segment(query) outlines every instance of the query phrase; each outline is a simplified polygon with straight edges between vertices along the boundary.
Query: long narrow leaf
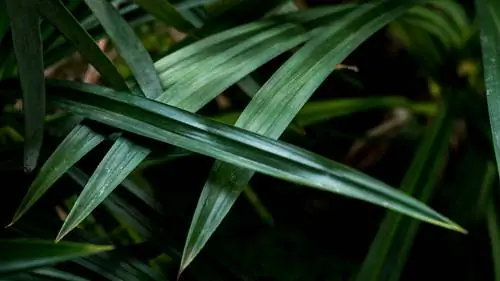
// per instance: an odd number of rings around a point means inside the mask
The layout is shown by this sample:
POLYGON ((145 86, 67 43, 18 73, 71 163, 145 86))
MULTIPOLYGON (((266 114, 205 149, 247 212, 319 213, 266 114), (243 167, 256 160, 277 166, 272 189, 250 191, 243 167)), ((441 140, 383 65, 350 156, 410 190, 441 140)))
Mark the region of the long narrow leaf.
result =
POLYGON ((84 125, 77 125, 67 136, 45 163, 42 167, 37 177, 31 185, 28 191, 14 215, 12 223, 16 222, 61 176, 79 160, 105 139, 100 134, 96 133, 84 125))
MULTIPOLYGON (((422 1, 382 1, 375 5, 361 6, 327 29, 304 46, 281 67, 260 90, 245 109, 236 122, 236 126, 275 139, 280 136, 312 94, 333 70, 335 65, 341 63, 344 58, 367 38, 413 5, 422 1)), ((241 192, 253 175, 253 171, 230 165, 220 162, 216 162, 201 194, 190 228, 184 250, 181 266, 181 271, 192 261, 227 214, 241 192)))
POLYGON ((43 139, 43 135, 45 111, 45 81, 43 63, 40 21, 37 9, 37 5, 31 0, 6 0, 6 7, 9 15, 15 53, 23 90, 23 108, 25 119, 25 132, 24 167, 26 171, 31 171, 36 167, 43 139))
POLYGON ((491 126, 493 145, 498 169, 500 169, 500 138, 500 2, 493 0, 476 0, 476 5, 481 31, 481 40, 483 63, 489 115, 491 126))
MULTIPOLYGON (((150 150, 133 144, 125 138, 119 137, 101 161, 97 169, 87 183, 71 210, 57 236, 56 241, 60 240, 88 216, 147 156, 150 150)), ((99 20, 110 37, 116 44, 117 49, 129 66, 137 81, 142 92, 149 98, 156 98, 163 90, 151 58, 142 44, 130 27, 111 4, 103 0, 89 0, 85 1, 99 20)))
MULTIPOLYGON (((188 111, 197 111, 211 100, 218 94, 250 73, 250 72, 276 56, 306 40, 310 35, 304 32, 303 28, 292 24, 283 24, 261 32, 237 45, 219 54, 202 60, 194 65, 196 72, 189 69, 179 69, 177 74, 182 75, 181 80, 156 99, 188 111), (253 58, 250 63, 248 58, 253 58)), ((102 177, 100 181, 90 181, 84 189, 84 193, 91 192, 90 190, 98 191, 99 197, 92 196, 92 202, 101 202, 120 182, 116 178, 124 179, 127 175, 115 168, 116 163, 111 161, 116 154, 123 155, 127 153, 134 154, 137 159, 130 159, 134 163, 139 164, 149 152, 145 150, 139 154, 130 146, 120 146, 121 151, 113 149, 120 144, 115 143, 108 154, 100 163, 100 169, 108 170, 107 179, 102 177)), ((69 215, 58 239, 60 239, 80 222, 94 208, 98 205, 93 203, 91 208, 87 209, 89 200, 78 200, 69 215), (78 212, 84 209, 85 213, 78 212)), ((132 171, 134 167, 130 167, 128 171, 132 171)))
POLYGON ((71 14, 59 0, 50 0, 46 1, 36 1, 39 3, 37 7, 42 15, 46 18, 73 43, 82 56, 83 56, 99 71, 104 80, 105 80, 114 88, 118 90, 128 90, 128 87, 123 78, 110 60, 99 48, 92 38, 71 14))
POLYGON ((87 244, 71 243, 67 242, 56 244, 50 241, 19 239, 17 240, 4 240, 0 241, 0 273, 2 275, 28 270, 78 258, 113 249, 113 246, 103 246, 87 244))
POLYGON ((267 138, 244 130, 219 123, 176 108, 134 95, 120 92, 114 92, 102 87, 53 80, 50 84, 50 96, 53 103, 88 118, 129 132, 184 148, 275 177, 320 189, 341 194, 374 203, 447 228, 462 231, 460 227, 441 215, 405 194, 353 169, 297 147, 267 138))
POLYGON ((147 51, 128 23, 122 18, 117 10, 106 0, 85 0, 86 3, 101 23, 105 31, 114 43, 118 52, 128 65, 138 84, 145 95, 150 98, 154 98, 162 92, 162 88, 152 60, 147 51))
POLYGON ((149 150, 136 145, 124 138, 119 138, 114 144, 99 165, 75 203, 70 213, 66 219, 56 239, 58 241, 73 229, 91 213, 130 173, 134 169, 142 162, 149 152, 149 150), (117 170, 118 173, 113 173, 111 179, 109 176, 111 169, 117 170))

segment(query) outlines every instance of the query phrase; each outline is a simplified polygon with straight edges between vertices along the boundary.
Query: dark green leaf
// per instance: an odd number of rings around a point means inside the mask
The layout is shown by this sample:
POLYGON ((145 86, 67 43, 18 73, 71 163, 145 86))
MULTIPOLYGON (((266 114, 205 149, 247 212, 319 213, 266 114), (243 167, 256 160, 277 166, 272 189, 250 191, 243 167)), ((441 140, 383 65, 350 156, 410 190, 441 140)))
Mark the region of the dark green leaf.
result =
POLYGON ((115 48, 128 65, 138 84, 145 95, 150 98, 155 98, 162 92, 162 88, 152 60, 147 51, 128 23, 122 18, 117 10, 106 0, 85 0, 86 3, 101 23, 108 35, 115 44, 115 48))
POLYGON ((476 0, 477 11, 481 30, 480 34, 482 50, 485 84, 487 92, 487 98, 489 115, 491 126, 493 145, 496 158, 497 166, 500 170, 500 81, 500 2, 493 0, 476 0))
POLYGON ((176 28, 181 31, 188 32, 195 27, 181 15, 172 4, 170 4, 168 0, 135 0, 139 5, 147 11, 155 16, 164 22, 168 25, 176 28))
POLYGON ((36 201, 71 167, 79 160, 105 139, 84 125, 76 125, 45 163, 23 199, 14 216, 12 223, 16 222, 25 212, 29 210, 36 201))
POLYGON ((138 135, 174 145, 233 164, 275 177, 371 202, 447 228, 461 231, 462 229, 448 219, 408 196, 360 172, 297 147, 267 138, 245 130, 225 125, 167 105, 134 95, 120 92, 113 92, 103 87, 57 81, 52 81, 50 85, 50 94, 53 103, 88 118, 138 135))
MULTIPOLYGON (((46 18, 73 43, 82 56, 83 56, 99 71, 104 80, 105 80, 114 88, 118 90, 127 90, 128 88, 123 78, 110 60, 99 48, 93 39, 71 14, 59 0, 49 0, 47 1, 39 1, 37 7, 40 13, 46 18)), ((34 0, 26 0, 29 1, 36 1, 34 0)))
POLYGON ((136 145, 124 138, 119 138, 113 145, 93 174, 75 203, 64 223, 56 239, 58 241, 73 229, 89 215, 130 173, 148 154, 149 150, 136 145))
POLYGON ((66 242, 55 244, 51 241, 20 239, 16 240, 4 240, 0 241, 0 273, 2 275, 28 270, 70 260, 104 251, 112 250, 113 246, 72 243, 66 242))
POLYGON ((25 136, 24 165, 26 171, 31 171, 36 167, 43 139, 44 120, 45 112, 45 83, 43 63, 42 48, 40 25, 40 18, 37 9, 36 1, 31 0, 6 0, 6 6, 10 18, 14 48, 23 91, 23 108, 25 119, 25 136))
MULTIPOLYGON (((299 50, 277 71, 272 76, 253 98, 238 119, 235 126, 275 139, 280 136, 314 92, 335 68, 351 52, 372 34, 400 15, 411 6, 422 1, 381 1, 374 5, 367 5, 361 6, 321 32, 299 50)), ((186 243, 181 264, 181 272, 194 259, 226 215, 252 176, 254 172, 238 167, 216 162, 202 192, 191 224, 186 243)), ((379 198, 377 204, 391 206, 391 209, 399 209, 386 200, 379 198)))
POLYGON ((90 280, 69 273, 52 268, 43 268, 32 271, 37 275, 44 276, 45 276, 51 280, 57 280, 76 281, 88 281, 90 280))

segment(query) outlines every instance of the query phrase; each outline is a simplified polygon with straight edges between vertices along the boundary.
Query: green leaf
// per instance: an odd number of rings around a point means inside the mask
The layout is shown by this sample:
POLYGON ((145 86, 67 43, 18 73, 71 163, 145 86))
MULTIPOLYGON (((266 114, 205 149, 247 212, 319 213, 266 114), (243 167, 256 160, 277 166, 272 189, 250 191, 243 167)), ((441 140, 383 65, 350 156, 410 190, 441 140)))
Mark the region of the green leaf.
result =
MULTIPOLYGON (((420 222, 393 212, 387 212, 357 276, 355 281, 380 280, 396 281, 400 280, 400 276, 419 227, 420 222)), ((440 178, 440 174, 445 164, 452 130, 453 114, 453 109, 448 110, 446 107, 440 110, 439 114, 428 129, 417 150, 410 166, 406 173, 401 185, 404 192, 413 196, 423 202, 428 202, 433 193, 435 186, 440 178)))
POLYGON ((0 240, 0 251, 3 255, 0 255, 0 275, 24 271, 82 257, 113 249, 112 246, 75 243, 64 242, 55 245, 52 241, 18 239, 16 240, 0 240))
POLYGON ((111 61, 100 49, 92 38, 88 33, 78 22, 59 0, 38 1, 36 0, 25 0, 28 1, 35 1, 38 3, 37 7, 40 13, 50 21, 67 38, 72 42, 81 55, 91 63, 99 72, 104 80, 108 82, 112 87, 118 90, 128 90, 128 87, 123 78, 111 61))
MULTIPOLYGON (((87 183, 71 210, 57 236, 56 241, 61 239, 85 219, 146 157, 150 151, 146 148, 135 145, 124 138, 119 137, 101 161, 97 169, 87 183)), ((150 56, 134 32, 110 3, 100 0, 85 1, 99 20, 110 37, 115 43, 117 50, 128 64, 142 91, 149 98, 156 98, 162 91, 162 87, 150 56)))
MULTIPOLYGON (((164 92, 157 100, 168 104, 173 105, 188 111, 196 111, 206 104, 224 90, 236 83, 247 75, 273 58, 309 39, 309 34, 304 34, 301 29, 293 25, 288 25, 284 24, 260 33, 225 51, 207 58, 199 65, 197 72, 186 72, 183 78, 164 92), (204 72, 204 76, 199 74, 204 72)), ((184 73, 184 69, 180 72, 184 73)))
POLYGON ((493 0, 476 0, 477 13, 480 24, 480 38, 482 49, 483 64, 489 116, 491 125, 492 137, 497 166, 500 174, 500 84, 500 55, 500 2, 493 0))
POLYGON ((112 147, 98 166, 75 203, 64 223, 56 239, 58 241, 73 229, 81 222, 127 177, 148 154, 149 150, 136 145, 124 138, 119 138, 114 143, 112 147))
POLYGON ((24 167, 26 171, 31 171, 36 167, 43 139, 44 120, 45 112, 45 81, 43 64, 42 47, 40 25, 40 18, 38 14, 37 7, 32 0, 6 0, 6 7, 10 18, 10 22, 15 53, 23 91, 23 108, 25 119, 25 132, 24 167))
POLYGON ((90 119, 145 137, 177 146, 264 174, 320 189, 341 194, 374 203, 447 228, 461 231, 462 229, 448 219, 403 193, 353 169, 297 147, 281 142, 238 128, 219 123, 173 107, 131 94, 122 92, 114 92, 100 86, 71 83, 63 81, 51 81, 49 94, 53 103, 61 107, 90 119))
POLYGON ((180 31, 189 32, 195 27, 182 16, 172 4, 170 4, 168 0, 137 0, 136 2, 145 10, 164 22, 168 25, 174 27, 180 31))
POLYGON ((499 220, 497 215, 498 209, 495 204, 496 200, 491 200, 488 205, 486 216, 487 223, 491 244, 491 250, 492 256, 495 281, 500 281, 500 231, 499 220))
POLYGON ((118 52, 130 68, 141 89, 146 96, 150 98, 154 98, 160 94, 163 90, 156 71, 154 67, 153 62, 147 51, 128 23, 121 17, 119 12, 106 0, 86 0, 85 2, 89 7, 101 23, 108 35, 115 44, 114 45, 118 52))
POLYGON ((96 133, 84 125, 76 125, 45 163, 23 199, 14 216, 11 224, 19 220, 48 189, 70 168, 85 155, 105 139, 101 135, 96 133))
MULTIPOLYGON (((414 4, 424 1, 382 1, 375 5, 365 5, 359 7, 319 34, 306 44, 297 52, 277 71, 273 75, 259 91, 242 113, 237 121, 235 126, 275 139, 280 136, 313 93, 344 58, 372 34, 397 17, 414 4)), ((220 162, 216 162, 201 194, 189 231, 183 254, 180 271, 184 270, 200 251, 226 215, 254 173, 253 171, 230 165, 220 162)), ((371 202, 381 205, 389 205, 393 209, 399 209, 381 197, 371 202)), ((355 196, 365 197, 362 192, 355 196)), ((334 192, 336 187, 332 186, 334 192)))
MULTIPOLYGON (((185 68, 178 70, 176 74, 182 75, 178 82, 156 99, 188 111, 197 111, 221 92, 244 77, 255 69, 276 56, 306 40, 309 36, 304 29, 292 24, 283 24, 257 34, 219 54, 205 58, 191 65, 191 69, 185 68), (208 71, 203 71, 204 67, 208 71)), ((149 151, 137 154, 136 148, 128 146, 121 146, 121 150, 115 150, 108 152, 109 158, 107 156, 101 161, 99 170, 108 170, 107 181, 104 177, 98 182, 89 182, 84 189, 84 193, 91 190, 98 190, 101 195, 98 200, 94 198, 94 202, 100 203, 120 182, 116 180, 117 177, 123 179, 128 175, 116 169, 116 163, 108 161, 116 154, 126 155, 128 151, 131 155, 135 154, 136 159, 129 160, 139 165, 149 151)), ((85 205, 88 201, 82 201, 78 206, 82 211, 84 206, 88 206, 84 214, 72 210, 70 214, 77 218, 72 221, 66 229, 62 229, 58 239, 60 239, 87 216, 97 204, 92 207, 85 205)), ((136 167, 130 167, 129 173, 136 167)))

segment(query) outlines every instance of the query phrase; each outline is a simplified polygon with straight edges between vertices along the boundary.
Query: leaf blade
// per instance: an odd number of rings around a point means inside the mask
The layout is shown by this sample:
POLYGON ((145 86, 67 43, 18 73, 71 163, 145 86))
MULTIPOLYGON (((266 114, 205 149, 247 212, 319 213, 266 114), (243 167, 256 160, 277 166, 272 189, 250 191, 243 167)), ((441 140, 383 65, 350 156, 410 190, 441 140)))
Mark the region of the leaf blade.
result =
POLYGON ((104 140, 104 137, 94 132, 89 128, 83 125, 77 125, 72 130, 44 164, 16 211, 11 224, 13 224, 23 216, 44 193, 72 166, 84 156, 104 140))
POLYGON ((128 23, 121 17, 119 12, 107 1, 103 0, 86 0, 85 2, 100 22, 107 34, 115 44, 115 48, 130 68, 142 91, 148 98, 154 98, 162 92, 162 87, 156 71, 154 67, 152 59, 147 51, 128 23))
MULTIPOLYGON (((280 136, 315 90, 343 59, 369 36, 405 11, 406 7, 419 1, 396 4, 396 1, 381 1, 374 5, 361 6, 347 15, 338 23, 325 30, 306 44, 298 51, 282 66, 273 75, 256 94, 237 120, 235 126, 275 139, 280 136)), ((180 271, 184 270, 199 252, 228 212, 252 176, 255 172, 216 162, 200 196, 197 206, 188 234, 184 250, 180 271)))
MULTIPOLYGON (((91 119, 129 132, 184 148, 269 175, 324 190, 340 192, 347 196, 358 198, 363 194, 338 181, 342 179, 362 186, 375 192, 390 193, 402 204, 408 203, 421 211, 421 214, 409 212, 409 215, 456 230, 462 229, 446 218, 429 208, 404 194, 389 187, 357 171, 297 147, 267 138, 251 132, 222 124, 145 98, 125 93, 112 92, 99 86, 80 85, 61 81, 50 82, 50 98, 55 104, 91 119), (311 176, 316 180, 312 181, 307 176, 311 176)), ((370 198, 363 198, 373 203, 370 198)), ((390 205, 384 207, 395 208, 390 205)))
POLYGON ((78 22, 74 17, 59 0, 51 0, 49 1, 40 1, 37 6, 41 14, 45 17, 74 44, 77 49, 99 72, 104 80, 105 80, 114 88, 118 90, 128 90, 128 87, 125 81, 109 58, 103 53, 89 34, 78 22))
MULTIPOLYGON (((490 120, 493 144, 496 162, 500 164, 500 64, 497 63, 500 59, 500 5, 498 1, 484 0, 476 0, 476 8, 480 24, 480 38, 482 50, 483 64, 489 116, 490 120)), ((500 174, 500 165, 497 166, 500 174)))
MULTIPOLYGON (((145 10, 152 14, 156 17, 164 22, 169 25, 172 26, 181 31, 188 32, 195 28, 190 22, 186 20, 168 0, 137 0, 136 2, 145 10)), ((193 3, 193 5, 199 5, 199 3, 193 3)))
POLYGON ((0 250, 2 254, 0 257, 0 275, 3 275, 26 270, 32 269, 65 261, 113 249, 112 246, 72 243, 66 242, 55 245, 52 241, 20 239, 14 240, 4 240, 0 241, 0 250))
POLYGON ((80 223, 129 175, 132 170, 136 168, 145 158, 150 150, 136 145, 124 138, 118 138, 113 145, 94 172, 76 201, 57 236, 56 241, 60 240, 80 223))
POLYGON ((25 119, 25 133, 24 166, 26 171, 30 172, 36 167, 43 140, 43 136, 45 109, 46 104, 45 97, 45 81, 43 64, 42 47, 40 24, 40 18, 37 12, 35 4, 30 0, 9 0, 5 2, 11 25, 13 43, 23 90, 23 108, 25 119))

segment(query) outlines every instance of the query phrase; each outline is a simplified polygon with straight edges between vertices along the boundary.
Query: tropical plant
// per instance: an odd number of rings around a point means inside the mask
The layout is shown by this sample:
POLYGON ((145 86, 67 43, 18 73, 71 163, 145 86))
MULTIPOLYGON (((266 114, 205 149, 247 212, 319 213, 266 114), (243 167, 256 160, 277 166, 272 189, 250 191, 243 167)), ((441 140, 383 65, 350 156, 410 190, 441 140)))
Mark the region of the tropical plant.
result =
MULTIPOLYGON (((0 95, 2 102, 3 184, 14 193, 6 199, 5 224, 9 224, 0 243, 0 279, 15 280, 164 280, 181 276, 189 280, 254 280, 268 275, 278 280, 414 280, 410 253, 416 252, 417 234, 438 236, 446 247, 431 248, 434 254, 464 242, 468 230, 474 238, 486 226, 491 243, 490 274, 473 267, 456 270, 460 280, 495 278, 500 281, 500 253, 495 164, 500 157, 498 138, 500 87, 500 2, 492 0, 475 0, 476 14, 467 15, 465 4, 449 0, 379 0, 309 7, 295 1, 275 0, 208 1, 127 0, 0 0, 0 95), (273 264, 272 259, 283 259, 286 252, 275 243, 312 239, 284 227, 282 207, 296 206, 308 186, 315 195, 340 205, 331 210, 343 213, 325 217, 321 223, 335 222, 337 235, 332 240, 367 229, 374 241, 359 250, 365 260, 356 260, 334 252, 318 254, 297 246, 315 260, 293 269, 298 260, 273 264), (389 96, 367 96, 365 90, 358 98, 347 93, 359 91, 365 73, 375 73, 346 64, 355 51, 371 44, 367 40, 384 30, 416 66, 417 73, 428 87, 424 101, 399 93, 389 96), (313 152, 319 128, 359 115, 392 112, 391 119, 356 138, 344 163, 326 150, 313 152), (378 155, 367 152, 359 170, 350 161, 373 143, 383 145, 370 151, 384 151, 394 142, 405 142, 413 150, 406 165, 398 165, 401 173, 385 167, 392 177, 380 177, 365 167, 378 155), (93 79, 80 75, 61 80, 50 71, 77 52, 85 60, 79 62, 93 79), (242 230, 222 225, 242 193, 260 217, 256 223, 243 207, 232 218, 242 230), (346 97, 316 97, 327 84, 345 84, 346 97), (182 35, 171 43, 164 35, 145 30, 159 26, 182 35), (273 194, 272 185, 283 186, 278 195, 273 194), (481 81, 481 53, 485 80, 481 81), (113 54, 104 46, 109 39, 113 54), (223 109, 229 99, 231 111, 223 109), (450 153, 450 145, 461 153, 450 153), (367 222, 367 214, 375 215, 367 222)), ((372 66, 380 72, 397 73, 383 65, 372 66)), ((339 143, 346 142, 346 136, 334 136, 339 143)), ((352 251, 357 239, 346 241, 352 251)), ((288 216, 298 222, 298 214, 288 216)), ((489 243, 484 235, 479 243, 489 243)))

